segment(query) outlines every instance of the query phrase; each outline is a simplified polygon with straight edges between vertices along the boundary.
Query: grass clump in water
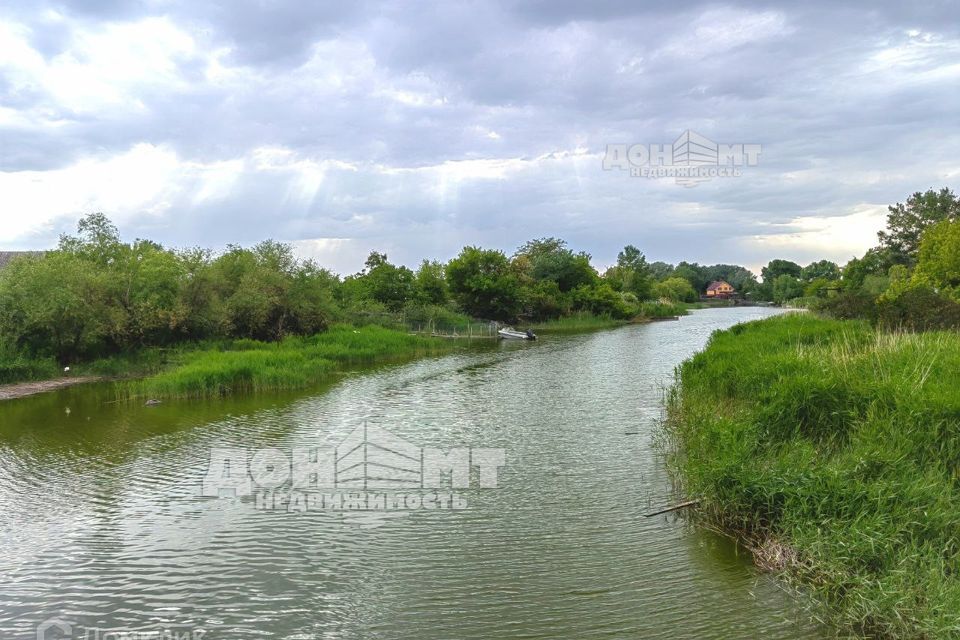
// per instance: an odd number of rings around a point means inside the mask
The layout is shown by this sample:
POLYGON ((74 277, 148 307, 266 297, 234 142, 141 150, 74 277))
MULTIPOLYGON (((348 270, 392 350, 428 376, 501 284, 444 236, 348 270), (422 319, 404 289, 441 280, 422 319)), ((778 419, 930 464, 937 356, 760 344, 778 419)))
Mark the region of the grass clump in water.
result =
POLYGON ((328 376, 351 366, 401 360, 423 355, 439 354, 450 350, 453 346, 445 341, 421 337, 376 326, 361 327, 338 326, 324 333, 309 337, 288 339, 275 343, 241 340, 224 343, 217 348, 185 352, 176 356, 173 366, 167 370, 142 380, 124 383, 125 395, 141 397, 209 397, 274 390, 304 388, 318 383, 328 376))
POLYGON ((786 570, 809 585, 827 604, 833 622, 845 630, 871 637, 924 638, 956 637, 960 629, 960 335, 954 333, 881 333, 860 322, 824 320, 801 313, 736 326, 714 335, 705 351, 683 364, 670 399, 669 433, 673 441, 673 459, 689 494, 701 497, 705 517, 740 534, 757 549, 769 547, 771 540, 790 549, 786 570))

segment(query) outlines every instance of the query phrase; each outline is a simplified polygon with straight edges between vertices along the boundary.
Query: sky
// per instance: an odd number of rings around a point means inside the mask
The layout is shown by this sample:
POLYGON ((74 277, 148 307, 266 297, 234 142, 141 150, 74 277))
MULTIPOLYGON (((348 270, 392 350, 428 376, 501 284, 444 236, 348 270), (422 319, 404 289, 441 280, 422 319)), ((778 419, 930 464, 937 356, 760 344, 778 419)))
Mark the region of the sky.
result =
POLYGON ((755 270, 773 258, 844 261, 874 245, 888 206, 926 188, 955 187, 960 173, 960 26, 953 2, 824 2, 734 3, 538 0, 526 1, 367 2, 112 0, 56 2, 7 0, 0 7, 0 250, 51 248, 83 215, 101 210, 116 223, 125 239, 150 238, 174 247, 248 245, 270 238, 292 243, 299 254, 343 274, 359 271, 370 250, 386 251, 392 262, 415 266, 424 258, 448 260, 466 244, 502 249, 509 255, 527 239, 554 235, 591 254, 597 267, 611 264, 624 244, 637 245, 651 261, 745 264, 755 270), (609 145, 669 145, 688 129, 716 143, 761 145, 757 163, 692 186, 603 166, 609 145))

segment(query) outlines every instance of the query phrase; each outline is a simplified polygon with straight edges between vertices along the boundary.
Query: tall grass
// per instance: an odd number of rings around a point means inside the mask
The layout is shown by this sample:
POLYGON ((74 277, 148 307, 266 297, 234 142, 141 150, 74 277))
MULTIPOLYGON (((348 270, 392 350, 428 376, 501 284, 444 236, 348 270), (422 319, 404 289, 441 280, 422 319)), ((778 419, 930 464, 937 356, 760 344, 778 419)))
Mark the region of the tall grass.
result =
POLYGON ((686 305, 682 303, 654 302, 644 302, 640 304, 639 313, 640 318, 655 319, 670 318, 679 316, 688 315, 689 311, 686 305))
POLYGON ((447 341, 420 337, 376 326, 361 327, 339 326, 321 334, 305 338, 290 338, 278 343, 267 343, 250 340, 241 340, 223 344, 217 349, 208 349, 180 354, 170 369, 144 379, 125 383, 119 387, 121 395, 139 397, 210 397, 272 390, 304 388, 318 383, 333 373, 354 365, 372 364, 446 352, 454 347, 447 341))
POLYGON ((602 315, 597 315, 587 312, 577 312, 567 316, 538 323, 531 326, 534 331, 545 333, 571 333, 607 329, 621 326, 632 323, 640 323, 653 319, 660 319, 688 315, 689 311, 684 303, 641 302, 637 309, 637 315, 631 320, 623 319, 602 315))
POLYGON ((612 328, 625 325, 628 321, 607 316, 600 316, 587 312, 578 312, 570 315, 533 324, 530 328, 539 333, 572 333, 612 328))
POLYGON ((960 335, 953 333, 878 333, 863 322, 824 320, 804 314, 793 314, 733 327, 714 335, 705 351, 683 364, 669 403, 668 432, 673 442, 672 459, 689 494, 702 497, 703 513, 714 522, 738 533, 757 549, 782 548, 788 574, 802 580, 826 602, 833 622, 844 630, 870 637, 923 638, 959 637, 960 626, 960 335))
POLYGON ((53 358, 33 358, 20 354, 0 349, 0 384, 5 384, 25 381, 49 379, 58 376, 60 368, 53 358))

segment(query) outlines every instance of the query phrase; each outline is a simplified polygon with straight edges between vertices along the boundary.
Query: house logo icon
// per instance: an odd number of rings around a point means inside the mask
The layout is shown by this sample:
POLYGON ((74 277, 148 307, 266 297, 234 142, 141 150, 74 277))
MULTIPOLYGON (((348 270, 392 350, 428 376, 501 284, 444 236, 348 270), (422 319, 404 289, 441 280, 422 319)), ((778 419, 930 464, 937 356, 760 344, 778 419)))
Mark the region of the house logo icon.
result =
POLYGON ((58 640, 70 638, 73 636, 71 624, 59 618, 51 618, 38 625, 36 635, 37 640, 58 640))
MULTIPOLYGON (((690 167, 719 166, 719 145, 708 138, 690 130, 686 130, 673 144, 672 166, 679 167, 690 167)), ((707 181, 711 177, 691 176, 677 176, 676 182, 686 187, 695 186, 699 183, 707 181)))
POLYGON ((423 488, 424 484, 424 457, 422 449, 381 428, 364 423, 348 435, 334 451, 334 485, 339 488, 363 490, 372 489, 391 489, 398 490, 423 488))

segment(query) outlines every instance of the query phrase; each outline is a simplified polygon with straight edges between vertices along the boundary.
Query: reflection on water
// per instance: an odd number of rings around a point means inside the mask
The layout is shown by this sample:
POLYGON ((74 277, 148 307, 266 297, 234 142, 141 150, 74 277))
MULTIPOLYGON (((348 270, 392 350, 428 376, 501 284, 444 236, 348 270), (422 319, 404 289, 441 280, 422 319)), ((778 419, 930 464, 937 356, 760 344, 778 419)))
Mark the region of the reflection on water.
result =
POLYGON ((671 515, 644 519, 643 513, 671 501, 669 479, 652 445, 661 411, 662 393, 676 365, 704 344, 712 330, 774 313, 767 308, 703 310, 681 320, 575 336, 544 336, 540 343, 514 343, 352 375, 310 393, 202 403, 169 403, 149 408, 110 403, 108 388, 77 388, 0 405, 0 637, 35 637, 36 624, 55 615, 79 628, 203 628, 207 638, 652 638, 819 637, 802 608, 767 577, 758 575, 727 540, 689 527, 671 515), (374 522, 336 512, 291 513, 259 510, 240 500, 195 498, 212 447, 281 448, 338 441, 365 420, 419 446, 505 448, 498 489, 467 490, 467 511, 419 511, 374 522))

